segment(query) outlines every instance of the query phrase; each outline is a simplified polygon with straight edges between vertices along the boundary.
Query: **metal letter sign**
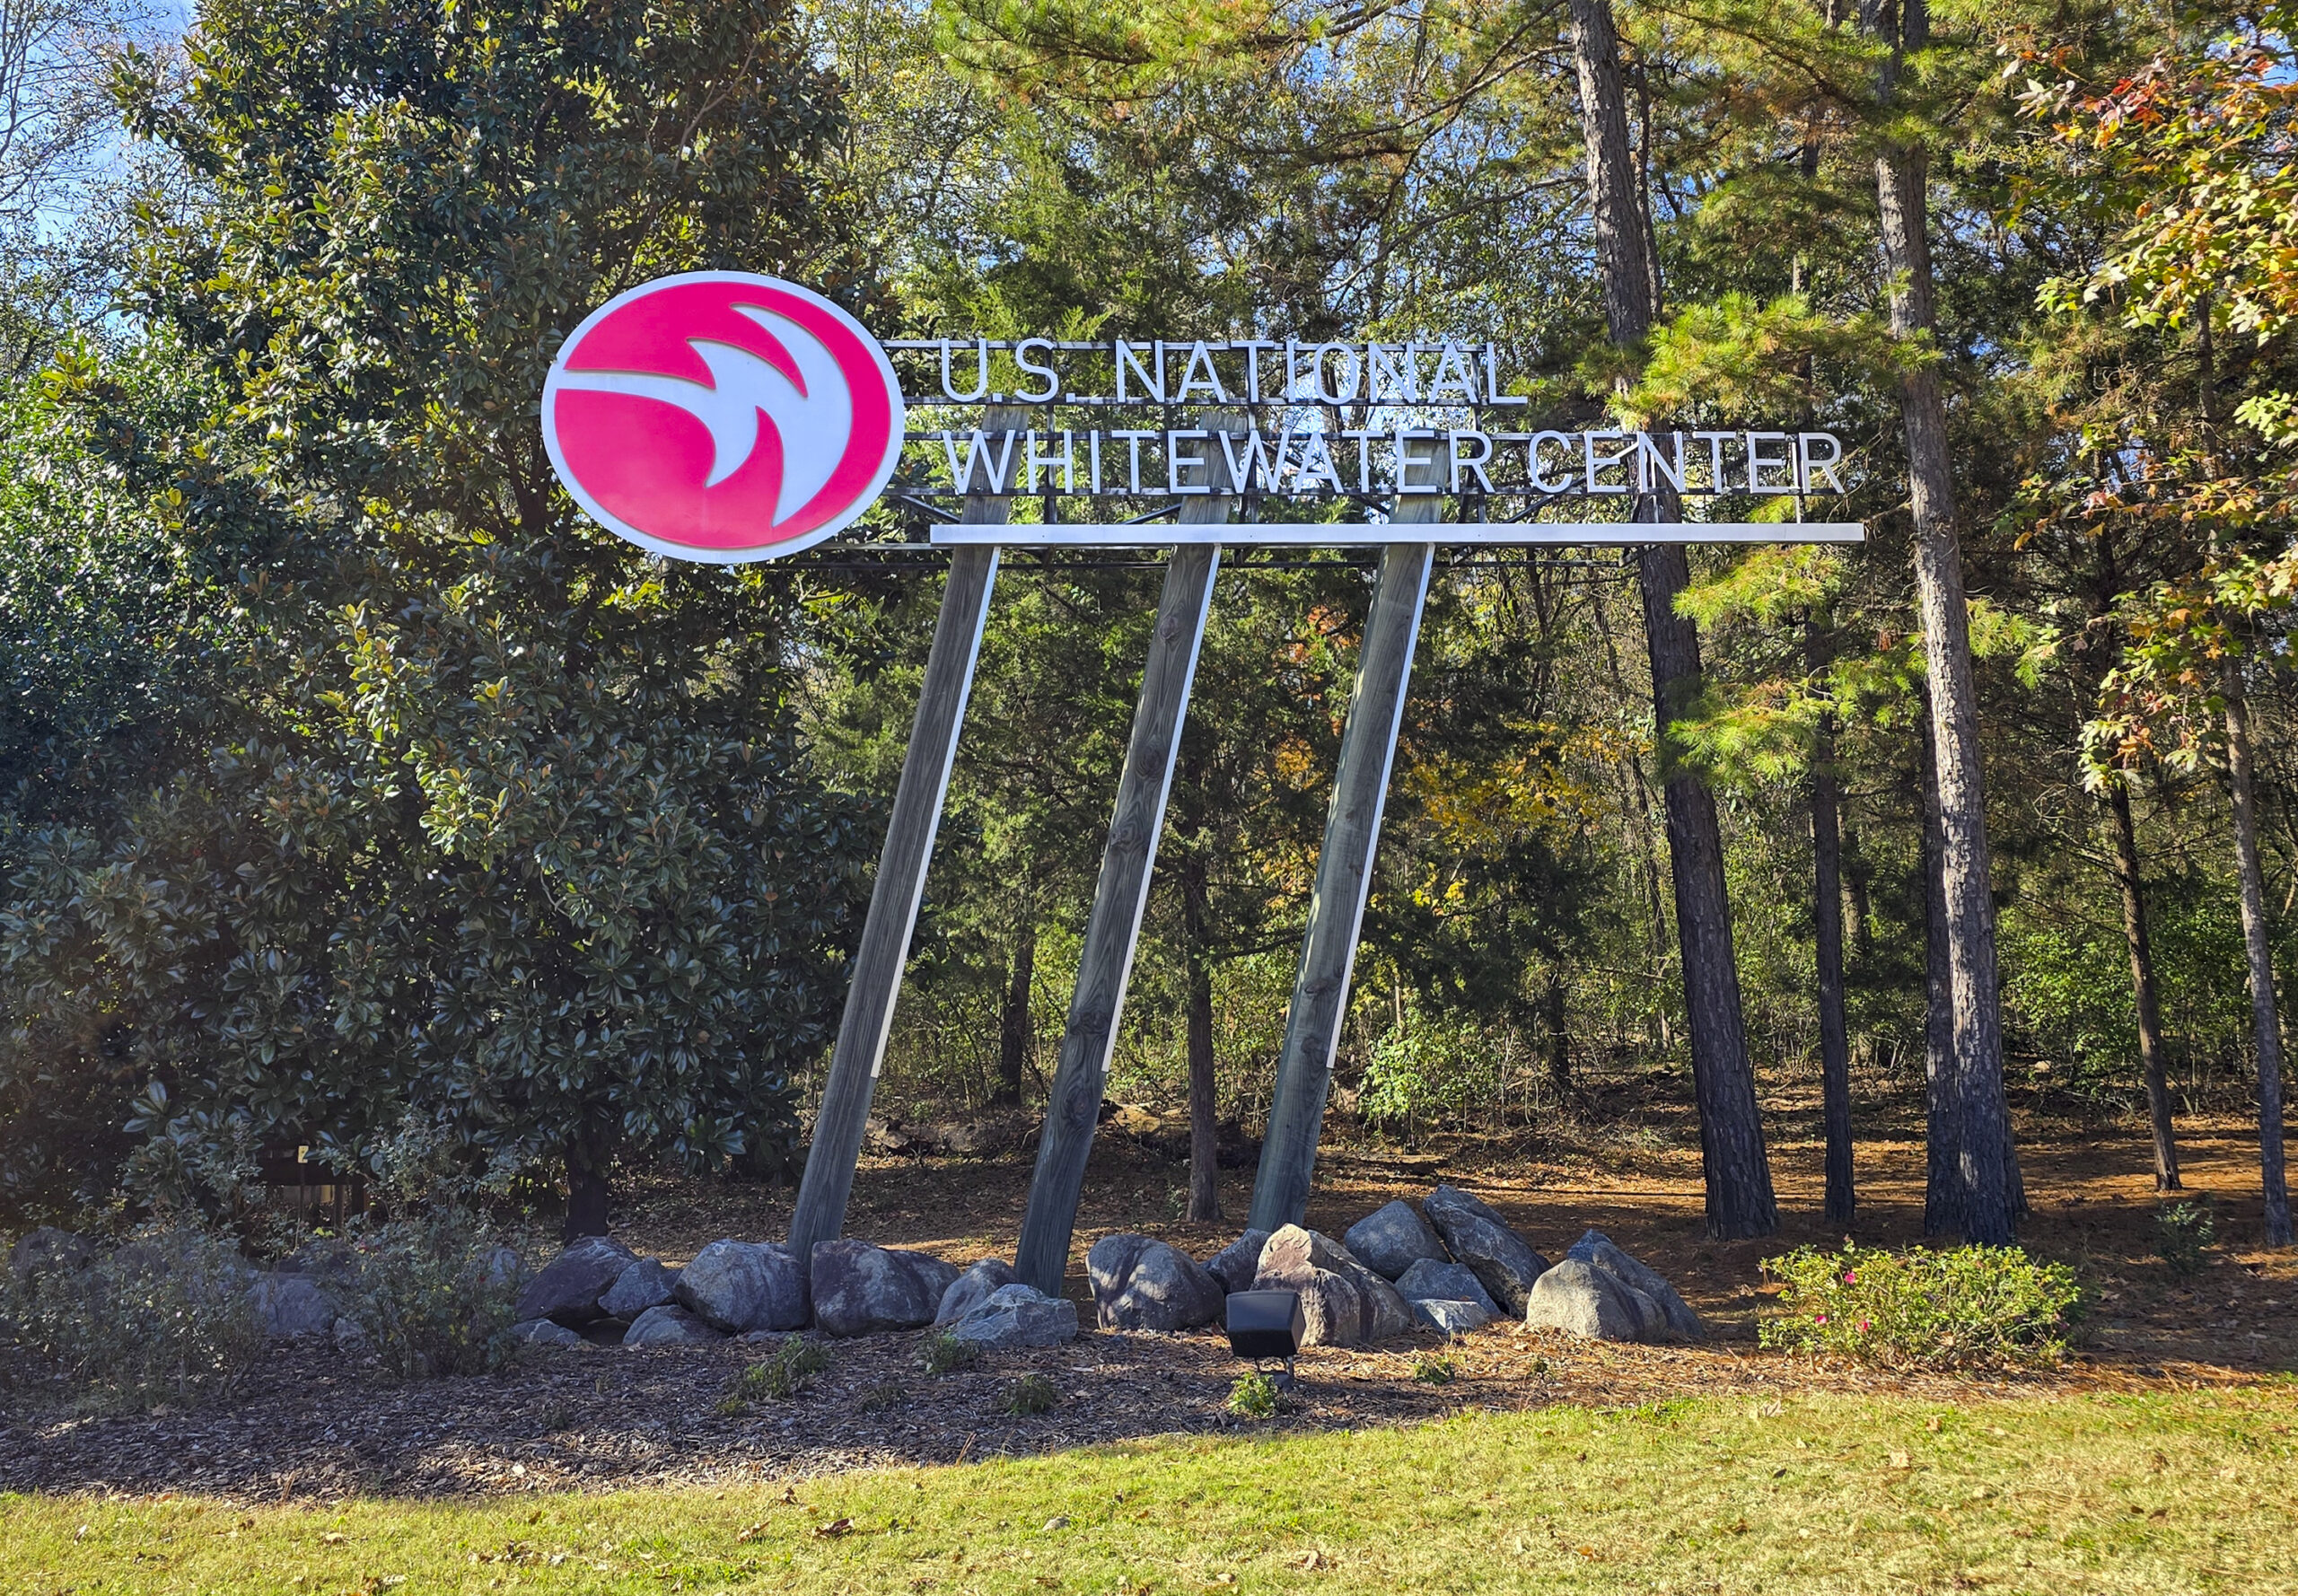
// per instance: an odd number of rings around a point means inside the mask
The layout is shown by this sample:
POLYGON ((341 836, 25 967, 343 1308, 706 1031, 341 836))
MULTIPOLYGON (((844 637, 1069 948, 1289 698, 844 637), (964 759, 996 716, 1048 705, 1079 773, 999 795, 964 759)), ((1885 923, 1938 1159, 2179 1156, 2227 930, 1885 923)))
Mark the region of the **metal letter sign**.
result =
POLYGON ((620 294, 582 322, 563 346, 544 385, 541 427, 551 464, 580 507, 606 529, 660 556, 725 565, 803 551, 850 526, 890 488, 953 558, 790 1234, 801 1253, 839 1234, 919 904, 1001 550, 1012 548, 1176 549, 1119 791, 1023 1234, 1022 1273, 1043 1290, 1059 1289, 1110 1044, 1116 1031, 1221 547, 1384 548, 1306 934, 1251 1223, 1269 1229, 1302 1215, 1434 551, 1440 546, 1627 548, 1662 543, 1862 542, 1860 522, 1802 521, 1809 500, 1844 495, 1845 449, 1832 433, 1807 430, 1642 431, 1526 427, 1528 399, 1504 391, 1496 346, 1456 341, 933 339, 879 343, 848 314, 811 290, 766 276, 715 271, 664 278, 620 294), (1791 498, 1794 520, 1720 518, 1724 504, 1791 498), (1647 520, 1679 497, 1719 512, 1715 519, 1647 520), (961 411, 931 432, 905 431, 916 408, 961 411), (1115 521, 1069 519, 1063 507, 1115 504, 1115 521), (907 363, 917 398, 906 399, 894 357, 907 363), (1011 522, 1015 504, 1039 508, 1036 522, 1011 522), (896 482, 905 458, 922 474, 896 482))

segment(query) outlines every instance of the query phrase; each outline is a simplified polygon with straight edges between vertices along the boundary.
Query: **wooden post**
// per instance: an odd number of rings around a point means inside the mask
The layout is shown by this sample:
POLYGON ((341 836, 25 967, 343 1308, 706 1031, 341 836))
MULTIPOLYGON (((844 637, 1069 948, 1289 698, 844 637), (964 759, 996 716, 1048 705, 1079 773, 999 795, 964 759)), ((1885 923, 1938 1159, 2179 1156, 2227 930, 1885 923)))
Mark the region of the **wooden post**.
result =
MULTIPOLYGON (((1020 1279, 1050 1296, 1061 1293, 1085 1171, 1147 897, 1188 696, 1205 630, 1221 549, 1216 544, 1177 547, 1167 571, 1112 819, 1083 943, 1016 1256, 1020 1279)), ((1208 463, 1215 492, 1188 498, 1178 514, 1182 524, 1225 523, 1232 504, 1226 459, 1215 449, 1208 463)), ((1242 431, 1243 418, 1217 411, 1204 423, 1215 431, 1242 431)))
MULTIPOLYGON (((1364 638, 1296 977, 1248 1226, 1270 1231, 1302 1219, 1366 897, 1369 891, 1384 801, 1435 548, 1425 542, 1386 545, 1364 638)), ((1434 460, 1414 460, 1405 469, 1406 481, 1428 490, 1418 495, 1399 495, 1394 522, 1425 524, 1438 520, 1443 504, 1434 460)))
MULTIPOLYGON (((803 1262, 815 1243, 839 1237, 912 935, 970 687, 998 561, 996 547, 967 547, 953 556, 887 834, 794 1214, 789 1242, 803 1262)), ((1003 495, 968 494, 960 516, 967 524, 998 524, 1007 520, 1009 499, 1003 495)), ((985 411, 984 428, 992 434, 1025 428, 1029 415, 1019 407, 994 407, 985 411)), ((1010 475, 992 487, 1011 487, 1010 475)))

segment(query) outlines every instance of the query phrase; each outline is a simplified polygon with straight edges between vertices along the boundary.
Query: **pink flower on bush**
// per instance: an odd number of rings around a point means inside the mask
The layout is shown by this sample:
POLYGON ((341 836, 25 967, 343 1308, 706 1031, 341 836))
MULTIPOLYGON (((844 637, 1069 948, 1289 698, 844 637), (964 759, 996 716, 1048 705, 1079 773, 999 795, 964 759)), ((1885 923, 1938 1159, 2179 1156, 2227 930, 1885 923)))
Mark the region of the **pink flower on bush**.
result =
POLYGON ((1864 1334, 1871 1329, 1871 1320, 1863 1318, 1858 1324, 1858 1330, 1864 1334))
POLYGON ((1855 1285, 1857 1282, 1857 1270, 1846 1270, 1844 1276, 1844 1283, 1847 1285, 1855 1285))
POLYGON ((1820 1311, 1814 1314, 1814 1323, 1821 1325, 1827 1324, 1829 1316, 1824 1311, 1820 1311))

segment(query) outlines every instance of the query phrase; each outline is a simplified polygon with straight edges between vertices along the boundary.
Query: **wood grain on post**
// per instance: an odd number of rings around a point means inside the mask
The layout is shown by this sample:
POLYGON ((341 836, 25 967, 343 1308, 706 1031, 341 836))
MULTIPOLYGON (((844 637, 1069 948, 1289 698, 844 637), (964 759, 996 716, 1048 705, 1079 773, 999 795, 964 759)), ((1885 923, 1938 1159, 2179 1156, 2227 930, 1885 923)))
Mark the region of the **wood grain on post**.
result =
MULTIPOLYGON (((969 547, 954 553, 886 837, 794 1211, 789 1243, 803 1261, 816 1243, 839 1237, 920 902, 998 565, 997 548, 969 547)), ((1010 499, 1003 495, 968 493, 960 517, 967 524, 999 524, 1007 519, 1010 499)), ((993 436, 1028 426, 1028 412, 1018 407, 992 407, 984 414, 984 429, 993 436)), ((1011 487, 1009 477, 990 486, 1011 487)))
MULTIPOLYGON (((1215 545, 1178 547, 1167 571, 1110 826, 1089 918, 1016 1256, 1015 1269, 1022 1281, 1051 1296, 1062 1289, 1082 1188, 1148 892, 1189 693, 1206 627, 1221 550, 1215 545)), ((1219 524, 1228 521, 1233 501, 1225 454, 1215 446, 1205 469, 1189 471, 1193 483, 1215 489, 1186 499, 1177 517, 1185 525, 1219 524)), ((1203 424, 1213 432, 1242 432, 1244 417, 1215 411, 1203 424)))
MULTIPOLYGON (((1248 1226, 1272 1231, 1303 1217, 1366 897, 1369 891, 1383 806, 1435 548, 1429 542, 1385 545, 1362 647, 1296 977, 1248 1226)), ((1419 495, 1399 495, 1394 522, 1418 525, 1437 522, 1443 504, 1435 460, 1414 460, 1401 473, 1407 485, 1428 490, 1419 495)))

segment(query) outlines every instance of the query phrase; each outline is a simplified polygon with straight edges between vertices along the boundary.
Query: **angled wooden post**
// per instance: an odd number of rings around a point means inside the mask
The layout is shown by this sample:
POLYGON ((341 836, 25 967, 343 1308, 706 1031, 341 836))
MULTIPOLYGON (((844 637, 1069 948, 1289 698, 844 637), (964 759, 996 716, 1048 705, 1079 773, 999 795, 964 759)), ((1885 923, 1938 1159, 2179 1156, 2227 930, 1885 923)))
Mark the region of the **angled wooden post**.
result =
MULTIPOLYGON (((1435 548, 1430 543, 1392 543, 1385 546, 1364 634, 1296 977, 1248 1225, 1267 1231, 1302 1222, 1378 841, 1385 796, 1435 548)), ((1399 495, 1395 522, 1435 522, 1443 499, 1433 489, 1423 495, 1399 495)), ((1412 461, 1406 480, 1414 487, 1434 484, 1438 467, 1432 461, 1412 461)))
MULTIPOLYGON (((1022 1281, 1052 1296, 1061 1292, 1085 1171, 1147 897, 1188 696, 1205 631, 1221 550, 1216 544, 1176 547, 1167 572, 1094 898, 1092 901, 1016 1256, 1015 1270, 1022 1281)), ((1229 519, 1235 485, 1217 448, 1208 463, 1214 492, 1188 498, 1177 517, 1184 525, 1220 524, 1229 519)), ((1215 412, 1203 423, 1213 431, 1243 431, 1242 417, 1215 412)))
MULTIPOLYGON (((816 1243, 839 1236, 922 896, 999 559, 995 547, 966 547, 954 553, 864 929, 854 961, 847 999, 818 1112, 791 1228, 790 1245, 803 1261, 816 1243)), ((960 518, 967 525, 1005 522, 1010 500, 1002 495, 968 494, 960 518)), ((1028 426, 1028 413, 1017 407, 994 407, 985 411, 984 429, 994 436, 1028 426)))

